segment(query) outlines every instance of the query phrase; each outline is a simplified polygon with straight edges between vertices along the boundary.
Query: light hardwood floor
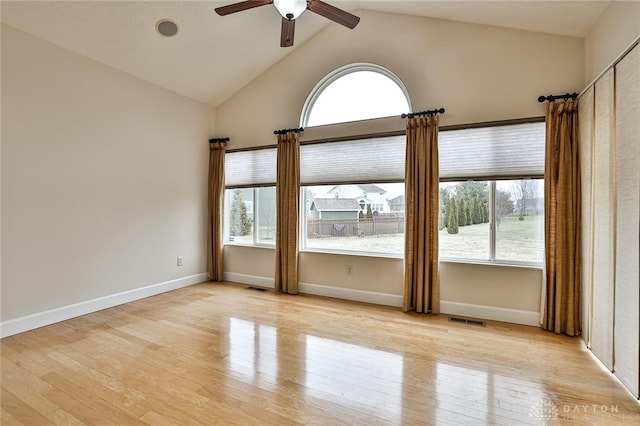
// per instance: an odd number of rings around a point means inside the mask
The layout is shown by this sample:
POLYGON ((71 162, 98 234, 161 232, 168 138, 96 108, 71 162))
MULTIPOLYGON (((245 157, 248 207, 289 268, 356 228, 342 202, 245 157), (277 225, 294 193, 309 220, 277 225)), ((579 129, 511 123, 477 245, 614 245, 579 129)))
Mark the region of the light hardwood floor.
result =
POLYGON ((581 339, 556 335, 531 327, 492 322, 483 327, 448 322, 447 316, 404 314, 397 309, 303 295, 292 296, 258 291, 231 284, 204 283, 1 339, 1 425, 76 425, 147 424, 158 425, 267 424, 297 424, 516 425, 527 424, 640 424, 640 405, 590 356, 581 339))

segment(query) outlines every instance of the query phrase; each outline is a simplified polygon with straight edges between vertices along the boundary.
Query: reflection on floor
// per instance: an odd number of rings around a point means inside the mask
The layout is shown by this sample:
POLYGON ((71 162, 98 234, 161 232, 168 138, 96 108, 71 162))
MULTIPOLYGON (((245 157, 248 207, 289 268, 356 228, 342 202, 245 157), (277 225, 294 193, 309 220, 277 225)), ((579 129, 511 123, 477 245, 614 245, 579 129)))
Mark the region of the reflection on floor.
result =
POLYGON ((485 328, 447 322, 447 317, 404 314, 397 309, 309 296, 253 292, 239 285, 204 283, 2 339, 1 344, 2 370, 1 423, 33 425, 56 424, 278 424, 432 424, 436 425, 607 424, 640 424, 640 405, 589 355, 580 339, 559 336, 531 327, 489 322, 485 328))

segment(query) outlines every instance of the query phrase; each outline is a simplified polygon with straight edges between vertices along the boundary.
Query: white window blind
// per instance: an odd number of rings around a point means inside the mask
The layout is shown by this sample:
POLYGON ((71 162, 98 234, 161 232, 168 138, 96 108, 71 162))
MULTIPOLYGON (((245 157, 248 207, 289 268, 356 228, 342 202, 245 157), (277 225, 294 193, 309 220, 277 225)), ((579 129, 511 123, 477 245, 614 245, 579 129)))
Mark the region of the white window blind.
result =
POLYGON ((229 152, 225 154, 225 186, 228 188, 258 186, 271 186, 275 185, 276 179, 276 170, 277 152, 275 148, 260 149, 243 151, 229 152))
POLYGON ((456 180, 479 179, 487 180, 520 177, 544 176, 545 144, 545 122, 521 124, 443 131, 439 132, 439 150, 440 180, 456 180))
POLYGON ((370 182, 382 183, 387 182, 400 182, 404 180, 406 136, 396 136, 303 145, 300 148, 301 185, 311 185, 370 182))

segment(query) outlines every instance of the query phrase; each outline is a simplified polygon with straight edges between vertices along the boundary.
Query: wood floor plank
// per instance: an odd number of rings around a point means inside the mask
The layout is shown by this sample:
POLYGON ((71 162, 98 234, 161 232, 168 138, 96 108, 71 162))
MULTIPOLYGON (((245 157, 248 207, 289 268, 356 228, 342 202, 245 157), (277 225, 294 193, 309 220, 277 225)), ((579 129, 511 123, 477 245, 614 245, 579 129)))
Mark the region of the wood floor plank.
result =
MULTIPOLYGON (((127 413, 123 407, 110 404, 91 391, 91 388, 85 388, 62 376, 55 372, 52 372, 42 378, 53 385, 58 389, 65 389, 65 392, 73 396, 75 400, 89 408, 96 413, 103 419, 108 419, 116 424, 124 424, 131 425, 144 424, 135 417, 127 413)), ((62 405, 61 406, 59 399, 55 402, 61 407, 72 413, 62 405)))
POLYGON ((48 400, 39 392, 34 392, 32 388, 26 383, 22 382, 12 375, 3 375, 2 385, 7 388, 12 390, 11 391, 15 396, 34 410, 45 417, 54 412, 59 408, 48 400))
POLYGON ((536 328, 488 321, 485 328, 447 322, 447 316, 404 314, 399 309, 304 295, 295 296, 246 290, 244 286, 227 283, 203 283, 116 307, 0 340, 2 379, 1 419, 3 424, 101 424, 204 425, 219 424, 330 425, 537 425, 547 422, 562 424, 640 424, 640 405, 592 357, 580 339, 560 336, 536 328))
POLYGON ((60 426, 84 426, 85 424, 75 417, 68 412, 63 409, 59 409, 54 412, 48 415, 48 417, 55 425, 60 426))
POLYGON ((24 424, 29 425, 48 425, 53 423, 12 392, 7 389, 3 383, 0 393, 0 398, 3 410, 9 413, 11 417, 24 424))
POLYGON ((20 422, 14 417, 4 408, 2 408, 4 407, 0 408, 0 424, 4 426, 24 426, 24 423, 20 422))

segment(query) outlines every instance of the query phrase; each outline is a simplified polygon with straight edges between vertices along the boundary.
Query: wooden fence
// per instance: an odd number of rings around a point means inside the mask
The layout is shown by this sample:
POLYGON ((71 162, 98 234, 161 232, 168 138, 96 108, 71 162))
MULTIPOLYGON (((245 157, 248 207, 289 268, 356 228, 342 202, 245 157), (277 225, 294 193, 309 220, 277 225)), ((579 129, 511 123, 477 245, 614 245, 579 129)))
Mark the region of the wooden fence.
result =
POLYGON ((307 238, 342 237, 366 236, 392 234, 400 234, 404 233, 405 221, 404 217, 394 215, 392 216, 378 216, 373 218, 355 219, 307 219, 307 238))

